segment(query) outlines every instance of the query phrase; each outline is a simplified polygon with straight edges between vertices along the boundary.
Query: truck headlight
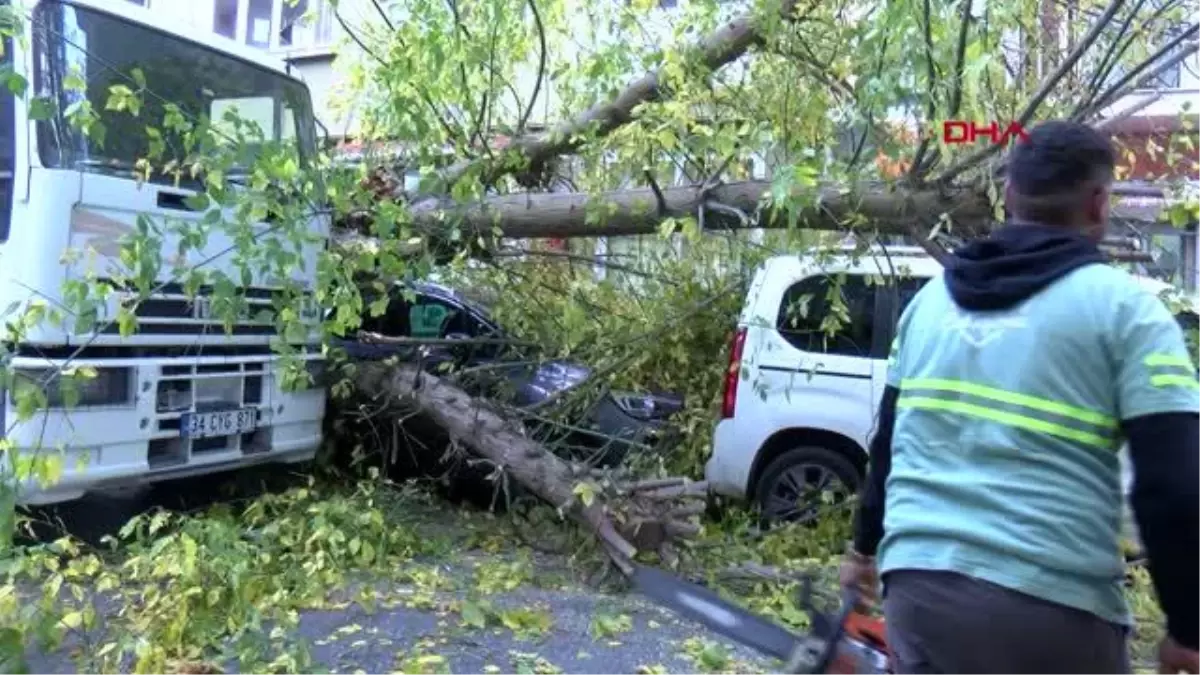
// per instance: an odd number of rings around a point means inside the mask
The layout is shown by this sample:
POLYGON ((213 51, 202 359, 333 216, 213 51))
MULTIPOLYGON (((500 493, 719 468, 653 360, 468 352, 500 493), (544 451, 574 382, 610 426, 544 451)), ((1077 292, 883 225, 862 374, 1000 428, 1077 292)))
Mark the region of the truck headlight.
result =
POLYGON ((16 403, 18 398, 24 396, 22 392, 37 389, 44 391, 48 408, 63 408, 123 405, 131 403, 133 392, 133 368, 81 368, 64 371, 52 368, 18 368, 13 370, 14 380, 10 398, 16 403))

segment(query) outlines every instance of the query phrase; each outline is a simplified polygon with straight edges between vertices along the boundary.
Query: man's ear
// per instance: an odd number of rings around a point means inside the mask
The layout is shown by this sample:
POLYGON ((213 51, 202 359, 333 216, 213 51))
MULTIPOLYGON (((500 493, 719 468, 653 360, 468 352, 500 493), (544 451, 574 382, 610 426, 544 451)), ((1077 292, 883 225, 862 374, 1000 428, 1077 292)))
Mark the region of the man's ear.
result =
POLYGON ((1095 225, 1101 227, 1106 227, 1108 222, 1110 202, 1110 192, 1107 186, 1097 186, 1089 196, 1086 207, 1086 213, 1089 224, 1095 225))

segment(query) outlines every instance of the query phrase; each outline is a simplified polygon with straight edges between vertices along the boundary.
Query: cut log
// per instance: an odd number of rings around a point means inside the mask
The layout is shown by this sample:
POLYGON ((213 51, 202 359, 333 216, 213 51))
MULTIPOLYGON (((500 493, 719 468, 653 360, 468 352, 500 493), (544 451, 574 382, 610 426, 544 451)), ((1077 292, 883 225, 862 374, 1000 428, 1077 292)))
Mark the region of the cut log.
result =
MULTIPOLYGON (((356 388, 365 394, 394 401, 400 410, 414 410, 427 417, 448 433, 452 441, 501 469, 507 476, 558 510, 582 523, 595 534, 618 568, 627 573, 631 571, 630 562, 640 550, 661 552, 670 549, 674 539, 694 536, 700 529, 689 521, 693 511, 660 496, 632 491, 628 486, 618 484, 607 489, 593 482, 586 498, 575 489, 585 472, 555 455, 524 434, 522 426, 498 407, 473 397, 446 381, 408 364, 358 363, 355 378, 356 388)), ((690 483, 684 498, 696 498, 696 483, 690 483)), ((660 481, 674 487, 686 483, 684 478, 660 481)))

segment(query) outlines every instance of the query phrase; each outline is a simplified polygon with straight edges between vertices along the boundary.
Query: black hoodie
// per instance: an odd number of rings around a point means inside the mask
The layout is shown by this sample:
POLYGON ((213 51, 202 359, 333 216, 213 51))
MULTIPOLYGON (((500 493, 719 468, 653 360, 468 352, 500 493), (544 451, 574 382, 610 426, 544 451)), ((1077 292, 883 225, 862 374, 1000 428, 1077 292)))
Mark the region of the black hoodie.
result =
MULTIPOLYGON (((1163 413, 1122 421, 1122 430, 1128 441, 1135 479, 1132 502, 1151 574, 1171 637, 1184 646, 1195 650, 1200 639, 1200 613, 1197 602, 1200 592, 1197 571, 1200 560, 1200 416, 1193 413, 1163 413)), ((963 309, 977 311, 1001 310, 1013 307, 1078 267, 1107 261, 1094 242, 1065 228, 1030 224, 1011 224, 956 251, 946 266, 945 282, 953 301, 963 309)), ((870 468, 856 520, 855 549, 862 554, 873 555, 883 534, 884 487, 891 463, 891 445, 898 389, 888 386, 884 392, 878 429, 870 450, 870 468)))
POLYGON ((1077 268, 1094 263, 1102 263, 1107 260, 1095 244, 1085 237, 1060 227, 1033 225, 1008 225, 998 230, 990 237, 972 242, 955 252, 947 266, 945 277, 948 290, 955 303, 966 310, 983 311, 1008 309, 1035 294, 1053 282, 1077 268))

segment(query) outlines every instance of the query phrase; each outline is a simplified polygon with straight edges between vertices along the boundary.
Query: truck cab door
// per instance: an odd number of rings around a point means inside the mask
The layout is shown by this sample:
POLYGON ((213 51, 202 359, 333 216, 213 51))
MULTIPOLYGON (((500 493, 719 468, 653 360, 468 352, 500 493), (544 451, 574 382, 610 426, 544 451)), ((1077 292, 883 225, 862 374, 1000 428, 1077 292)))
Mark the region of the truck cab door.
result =
MULTIPOLYGON (((16 122, 17 116, 16 112, 17 98, 6 89, 0 90, 0 245, 7 241, 12 224, 13 216, 14 196, 16 192, 17 127, 16 122)), ((0 59, 0 67, 13 67, 13 38, 5 36, 2 42, 3 55, 0 59)), ((9 2, 0 2, 0 5, 7 5, 9 2)))

